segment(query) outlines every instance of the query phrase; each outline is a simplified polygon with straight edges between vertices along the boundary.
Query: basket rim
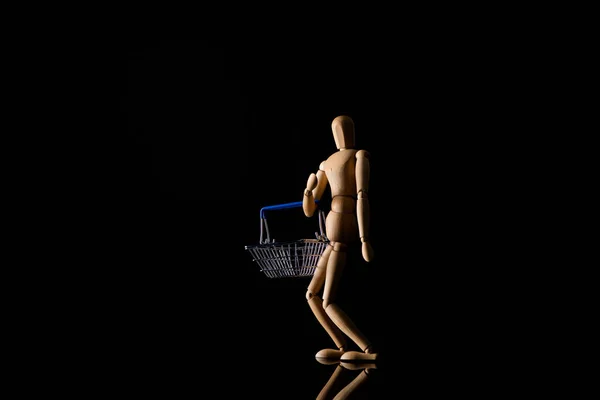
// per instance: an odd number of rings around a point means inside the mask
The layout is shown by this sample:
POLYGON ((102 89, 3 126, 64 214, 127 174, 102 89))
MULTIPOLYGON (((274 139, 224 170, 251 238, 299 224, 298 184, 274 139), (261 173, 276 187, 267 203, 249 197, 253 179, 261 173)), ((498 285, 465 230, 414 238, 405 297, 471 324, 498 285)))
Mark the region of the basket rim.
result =
POLYGON ((326 244, 330 242, 328 239, 311 239, 305 238, 307 239, 290 240, 286 241, 266 243, 262 244, 248 245, 245 246, 246 249, 257 248, 270 248, 276 246, 306 243, 322 243, 326 244))

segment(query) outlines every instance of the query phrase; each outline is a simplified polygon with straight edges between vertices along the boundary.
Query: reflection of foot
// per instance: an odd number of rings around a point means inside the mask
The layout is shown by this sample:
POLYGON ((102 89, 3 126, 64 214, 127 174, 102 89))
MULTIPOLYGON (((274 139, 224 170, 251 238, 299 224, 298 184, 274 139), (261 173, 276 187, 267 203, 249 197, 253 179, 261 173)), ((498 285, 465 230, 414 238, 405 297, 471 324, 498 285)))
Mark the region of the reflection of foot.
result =
POLYGON ((348 351, 343 354, 340 358, 341 361, 362 362, 368 361, 372 362, 377 360, 377 353, 367 353, 356 351, 348 351))
POLYGON ((344 354, 344 350, 334 349, 325 349, 318 351, 315 357, 321 362, 321 363, 330 361, 333 362, 337 362, 341 359, 339 358, 344 354))

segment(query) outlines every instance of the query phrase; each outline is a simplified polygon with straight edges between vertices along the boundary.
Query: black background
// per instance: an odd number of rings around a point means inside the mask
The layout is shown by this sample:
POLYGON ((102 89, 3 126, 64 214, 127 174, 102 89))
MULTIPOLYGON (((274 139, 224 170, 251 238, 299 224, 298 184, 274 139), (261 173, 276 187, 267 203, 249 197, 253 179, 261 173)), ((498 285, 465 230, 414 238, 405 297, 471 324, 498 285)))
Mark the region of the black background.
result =
MULTIPOLYGON (((247 36, 234 41, 188 40, 130 40, 114 45, 118 68, 121 128, 111 149, 109 196, 112 224, 106 251, 110 258, 108 298, 113 306, 106 332, 118 349, 119 365, 131 373, 128 379, 149 390, 243 390, 248 397, 315 399, 335 368, 315 362, 314 353, 332 345, 305 302, 307 279, 266 279, 244 247, 258 243, 260 207, 301 200, 308 176, 336 149, 330 129, 332 119, 344 113, 355 120, 357 146, 371 152, 371 238, 376 258, 370 263, 364 262, 357 251, 351 254, 337 301, 381 352, 382 358, 374 375, 353 398, 387 398, 400 396, 408 390, 462 392, 472 390, 474 382, 490 380, 482 369, 506 344, 497 337, 508 335, 495 293, 506 279, 504 246, 515 245, 499 229, 509 220, 514 197, 501 189, 510 165, 496 162, 507 148, 505 129, 511 123, 510 106, 499 96, 511 91, 509 81, 491 62, 475 43, 457 46, 438 40, 418 43, 391 39, 363 43, 340 40, 274 43, 247 36)), ((312 236, 318 221, 305 218, 299 208, 268 213, 272 236, 279 240, 312 236)))

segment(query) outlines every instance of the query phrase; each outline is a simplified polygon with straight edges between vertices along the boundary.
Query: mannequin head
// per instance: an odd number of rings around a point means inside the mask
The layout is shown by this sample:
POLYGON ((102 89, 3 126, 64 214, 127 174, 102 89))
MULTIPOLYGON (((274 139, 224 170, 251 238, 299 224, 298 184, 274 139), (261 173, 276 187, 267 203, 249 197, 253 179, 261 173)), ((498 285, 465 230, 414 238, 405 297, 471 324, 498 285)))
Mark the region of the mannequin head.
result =
POLYGON ((354 124, 353 120, 349 116, 342 115, 335 118, 332 123, 332 130, 337 149, 350 149, 354 148, 355 144, 355 135, 354 124))

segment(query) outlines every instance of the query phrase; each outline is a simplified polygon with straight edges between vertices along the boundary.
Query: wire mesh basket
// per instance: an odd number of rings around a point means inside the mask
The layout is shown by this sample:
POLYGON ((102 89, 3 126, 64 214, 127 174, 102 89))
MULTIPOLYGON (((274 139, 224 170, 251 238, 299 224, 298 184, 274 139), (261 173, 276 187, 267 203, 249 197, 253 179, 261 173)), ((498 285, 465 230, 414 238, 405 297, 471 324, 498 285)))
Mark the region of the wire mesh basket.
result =
POLYGON ((278 242, 271 240, 265 212, 269 210, 275 210, 302 206, 302 201, 264 207, 260 210, 260 233, 259 244, 246 246, 245 249, 249 252, 267 278, 294 278, 312 276, 320 257, 329 243, 323 228, 324 224, 324 215, 322 210, 318 210, 319 229, 321 233, 315 233, 315 239, 304 238, 292 241, 278 242))

